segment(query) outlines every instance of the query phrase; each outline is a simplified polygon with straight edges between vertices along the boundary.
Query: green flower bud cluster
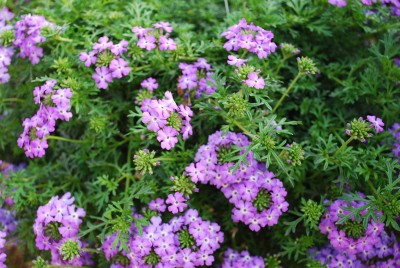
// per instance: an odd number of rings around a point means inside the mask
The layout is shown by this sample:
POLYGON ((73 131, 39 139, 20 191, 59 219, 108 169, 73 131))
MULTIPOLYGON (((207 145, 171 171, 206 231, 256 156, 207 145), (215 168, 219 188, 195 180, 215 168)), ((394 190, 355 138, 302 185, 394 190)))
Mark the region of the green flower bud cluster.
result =
POLYGON ((365 142, 367 137, 368 138, 374 136, 371 132, 373 128, 372 128, 370 123, 366 121, 361 117, 357 119, 353 119, 350 123, 347 123, 348 130, 347 128, 346 130, 346 134, 352 136, 354 139, 359 140, 362 142, 365 142))
POLYGON ((304 159, 304 151, 302 148, 302 146, 296 143, 294 143, 290 145, 287 145, 288 148, 289 149, 284 152, 284 157, 287 158, 287 163, 288 163, 294 166, 301 166, 302 162, 304 159))
POLYGON ((264 260, 265 266, 267 268, 278 268, 282 266, 280 266, 281 262, 278 257, 278 255, 269 255, 271 256, 267 256, 264 260))
POLYGON ((235 93, 227 97, 224 103, 224 107, 228 110, 228 115, 234 118, 239 118, 237 119, 244 117, 245 113, 248 108, 248 102, 247 100, 243 98, 242 94, 239 92, 240 93, 235 93))
POLYGON ((135 170, 140 171, 141 174, 145 174, 147 173, 152 174, 153 172, 153 167, 159 165, 160 163, 154 158, 155 156, 155 151, 149 152, 149 150, 145 149, 144 150, 140 150, 134 155, 134 159, 133 161, 135 166, 135 170))
POLYGON ((365 234, 365 230, 361 221, 360 222, 352 220, 349 220, 338 226, 338 229, 342 230, 345 232, 346 236, 351 237, 356 240, 363 236, 365 234))
POLYGON ((44 231, 45 235, 56 241, 62 240, 61 239, 62 237, 59 231, 59 227, 61 226, 61 223, 57 222, 51 222, 45 227, 44 231))
POLYGON ((110 52, 112 51, 107 50, 103 50, 105 51, 102 51, 96 61, 96 66, 99 67, 105 66, 108 67, 113 59, 115 59, 115 55, 110 52))
POLYGON ((318 229, 318 224, 324 210, 324 207, 316 202, 312 200, 307 200, 306 202, 303 198, 301 201, 301 206, 300 210, 302 211, 304 216, 304 220, 307 226, 311 226, 311 228, 318 229))
POLYGON ((181 130, 182 124, 182 119, 178 113, 172 112, 171 111, 169 119, 168 117, 167 120, 167 125, 170 126, 175 129, 179 132, 181 130))
POLYGON ((153 96, 153 93, 151 91, 143 89, 144 90, 140 90, 137 95, 135 99, 137 104, 140 105, 141 105, 144 100, 150 98, 150 100, 153 96))
POLYGON ((183 175, 179 176, 171 177, 171 179, 173 183, 173 185, 170 189, 173 191, 182 193, 183 196, 185 196, 193 194, 197 189, 196 185, 190 178, 190 177, 183 175))
POLYGON ((258 210, 256 211, 260 212, 269 208, 272 202, 271 196, 269 192, 265 189, 261 189, 256 196, 253 201, 253 206, 258 210))
POLYGON ((319 72, 319 71, 315 65, 315 64, 312 59, 311 59, 307 57, 298 57, 297 59, 298 65, 298 69, 300 74, 315 74, 319 72))
POLYGON ((192 249, 196 244, 194 237, 191 235, 187 229, 181 229, 178 233, 178 238, 180 242, 180 246, 182 249, 186 248, 190 248, 192 249))
POLYGON ((11 28, 10 30, 6 30, 2 32, 1 31, 0 40, 0 45, 7 47, 7 46, 11 46, 13 43, 15 35, 14 31, 11 28))
POLYGON ((77 240, 70 239, 68 240, 62 244, 59 250, 63 260, 66 261, 71 261, 76 257, 80 257, 80 251, 81 249, 77 240))
POLYGON ((244 64, 237 68, 237 74, 240 79, 240 80, 244 80, 248 78, 248 75, 256 70, 254 66, 246 65, 244 64))
POLYGON ((161 258, 153 249, 148 255, 144 257, 145 263, 149 265, 152 265, 153 267, 158 264, 161 260, 161 258))
POLYGON ((56 60, 54 60, 54 62, 52 66, 51 67, 55 69, 58 74, 70 74, 72 71, 72 64, 69 60, 68 58, 59 58, 56 60))
POLYGON ((290 58, 290 57, 300 53, 300 50, 293 45, 288 43, 281 43, 280 46, 282 53, 285 58, 290 58))
POLYGON ((49 265, 48 265, 44 259, 39 256, 33 263, 33 268, 48 268, 51 266, 49 265))

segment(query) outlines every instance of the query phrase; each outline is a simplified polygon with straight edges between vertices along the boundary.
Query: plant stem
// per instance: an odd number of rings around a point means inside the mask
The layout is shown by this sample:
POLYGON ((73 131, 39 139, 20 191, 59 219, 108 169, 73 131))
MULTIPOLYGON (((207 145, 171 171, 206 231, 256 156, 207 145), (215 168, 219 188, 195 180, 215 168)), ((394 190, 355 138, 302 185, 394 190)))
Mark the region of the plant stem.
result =
POLYGON ((280 106, 282 102, 289 92, 293 87, 297 81, 302 75, 303 74, 299 72, 296 76, 292 81, 280 99, 273 109, 272 112, 273 113, 275 113, 278 107, 280 106))
POLYGON ((230 14, 229 7, 229 5, 228 0, 224 0, 225 6, 225 8, 227 16, 230 14))
POLYGON ((25 103, 25 100, 17 98, 5 98, 1 100, 4 102, 16 102, 25 103))
POLYGON ((165 157, 156 157, 158 158, 154 158, 153 160, 160 161, 179 161, 186 160, 186 158, 181 158, 165 157))
POLYGON ((76 140, 62 137, 49 135, 45 137, 47 138, 45 139, 49 140, 50 139, 63 141, 73 143, 81 143, 85 142, 81 140, 76 140))
POLYGON ((66 42, 72 42, 73 40, 72 39, 64 38, 58 35, 53 38, 56 40, 66 42))
POLYGON ((346 142, 342 144, 340 148, 333 154, 333 157, 336 157, 339 153, 341 151, 346 147, 347 147, 347 145, 355 138, 352 136, 350 136, 346 142))

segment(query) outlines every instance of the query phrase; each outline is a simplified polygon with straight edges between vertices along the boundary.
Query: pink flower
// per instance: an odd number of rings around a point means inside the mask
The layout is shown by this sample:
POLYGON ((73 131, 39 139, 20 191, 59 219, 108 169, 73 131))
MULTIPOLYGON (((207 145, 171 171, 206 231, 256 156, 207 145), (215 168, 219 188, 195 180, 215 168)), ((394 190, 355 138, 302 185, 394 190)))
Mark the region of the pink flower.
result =
POLYGON ((368 115, 367 118, 368 121, 372 123, 372 125, 375 129, 377 133, 382 132, 383 130, 382 126, 384 126, 384 123, 381 118, 375 117, 377 116, 372 116, 368 115))
POLYGON ((127 75, 130 73, 131 69, 128 65, 128 64, 124 59, 120 58, 116 59, 113 59, 110 64, 110 68, 111 74, 113 78, 122 78, 122 77, 127 75))
POLYGON ((179 134, 177 130, 169 126, 166 126, 165 128, 158 131, 157 141, 161 142, 161 148, 168 150, 169 150, 174 147, 177 142, 178 142, 178 137, 177 139, 178 134, 179 134))
POLYGON ((169 194, 167 199, 166 200, 166 204, 169 204, 168 209, 171 213, 175 214, 179 212, 183 212, 183 210, 187 207, 186 200, 180 192, 177 192, 172 195, 173 194, 169 194))
POLYGON ((257 89, 263 89, 265 85, 264 79, 262 77, 258 77, 258 74, 255 72, 253 72, 248 75, 248 79, 244 81, 247 85, 247 86, 256 88, 257 89))
POLYGON ((85 66, 89 67, 91 65, 96 63, 96 59, 98 59, 95 57, 95 53, 96 52, 92 51, 88 53, 84 52, 81 52, 80 55, 80 60, 85 62, 85 66))

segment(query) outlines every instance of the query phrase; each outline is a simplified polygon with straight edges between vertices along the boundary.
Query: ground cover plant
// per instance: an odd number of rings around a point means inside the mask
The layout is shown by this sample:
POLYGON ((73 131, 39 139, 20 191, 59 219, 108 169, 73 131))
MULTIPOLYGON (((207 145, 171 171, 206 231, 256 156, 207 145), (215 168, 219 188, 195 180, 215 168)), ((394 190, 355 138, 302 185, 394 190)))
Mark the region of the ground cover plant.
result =
POLYGON ((105 0, 3 1, 0 8, 0 267, 386 267, 400 267, 400 83, 400 2, 396 0, 370 0, 178 1, 109 1, 105 0))

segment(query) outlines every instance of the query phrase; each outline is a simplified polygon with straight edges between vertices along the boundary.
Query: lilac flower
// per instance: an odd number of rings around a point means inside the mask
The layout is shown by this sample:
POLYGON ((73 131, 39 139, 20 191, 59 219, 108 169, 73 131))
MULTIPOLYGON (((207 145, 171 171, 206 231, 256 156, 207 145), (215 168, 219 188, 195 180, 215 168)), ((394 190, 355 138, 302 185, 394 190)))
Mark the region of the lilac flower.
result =
POLYGON ((54 132, 57 119, 67 121, 72 117, 72 113, 68 111, 71 109, 70 102, 73 92, 68 88, 53 90, 53 88, 57 82, 54 80, 48 80, 45 84, 39 87, 35 87, 34 93, 34 99, 36 104, 41 104, 37 112, 33 117, 25 119, 23 122, 24 130, 17 141, 18 146, 24 149, 26 156, 32 158, 37 157, 41 157, 45 154, 45 150, 49 147, 46 138, 50 133, 54 132))
POLYGON ((4 252, 5 251, 5 247, 6 239, 5 241, 6 233, 2 231, 0 231, 0 268, 6 268, 7 266, 5 265, 6 255, 4 252))
POLYGON ((211 76, 213 73, 208 71, 212 68, 204 58, 198 58, 198 60, 193 64, 180 63, 179 67, 182 71, 182 75, 178 81, 178 87, 181 89, 187 89, 185 96, 189 97, 189 95, 192 91, 192 89, 195 89, 195 97, 198 98, 204 93, 207 94, 212 94, 217 89, 214 87, 207 84, 210 83, 215 83, 211 76))
POLYGON ((15 32, 14 45, 19 48, 20 51, 18 55, 22 58, 29 58, 32 64, 36 64, 39 63, 40 59, 43 55, 43 49, 37 46, 39 44, 45 41, 46 39, 41 33, 41 28, 46 27, 55 28, 54 24, 47 21, 43 16, 33 15, 27 14, 29 15, 23 15, 20 21, 15 24, 15 32))
POLYGON ((173 194, 169 194, 167 199, 166 200, 166 204, 169 204, 168 209, 171 213, 175 214, 179 212, 183 212, 183 210, 187 207, 186 200, 180 192, 177 192, 173 194))
POLYGON ((173 98, 172 93, 168 91, 164 93, 165 99, 159 100, 149 99, 142 102, 141 109, 143 113, 142 122, 146 124, 148 129, 157 133, 157 140, 160 142, 163 149, 169 150, 174 147, 178 140, 178 135, 182 133, 183 139, 187 139, 189 135, 192 135, 190 121, 193 114, 192 110, 189 107, 181 105, 178 107, 173 98))
POLYGON ((228 58, 227 64, 228 63, 230 65, 234 65, 238 67, 242 65, 246 62, 247 62, 247 59, 243 59, 237 58, 237 57, 233 55, 229 55, 228 58))
POLYGON ((156 80, 157 79, 155 79, 151 77, 148 78, 141 82, 141 86, 152 92, 153 90, 158 88, 158 84, 156 80))
POLYGON ((160 212, 164 212, 166 209, 166 205, 164 203, 164 199, 160 198, 157 198, 157 199, 150 201, 149 206, 150 209, 153 210, 160 212))
POLYGON ((160 36, 159 40, 159 49, 162 50, 175 50, 176 48, 176 44, 172 38, 168 38, 164 36, 160 36))
POLYGON ((375 117, 377 116, 372 116, 368 115, 367 118, 368 121, 372 123, 372 125, 375 129, 377 133, 382 132, 383 130, 382 126, 384 126, 384 123, 381 118, 375 117))
POLYGON ((331 4, 336 6, 340 8, 346 6, 347 4, 346 0, 329 0, 328 2, 331 4))
POLYGON ((81 247, 84 245, 77 236, 79 230, 79 226, 82 221, 79 218, 85 217, 85 211, 81 208, 76 209, 75 205, 73 205, 74 199, 70 193, 66 193, 60 198, 57 196, 52 197, 46 205, 39 207, 33 229, 36 236, 36 246, 41 250, 50 250, 52 257, 52 264, 74 265, 75 264, 80 266, 86 264, 91 265, 90 254, 86 252, 76 257, 72 260, 65 260, 61 255, 59 250, 65 242, 72 240, 77 242, 81 247))
POLYGON ((80 60, 85 62, 85 66, 89 67, 91 65, 96 63, 96 59, 97 59, 95 55, 95 51, 90 51, 89 53, 83 52, 80 53, 80 60))
POLYGON ((128 65, 128 62, 122 58, 123 53, 127 51, 128 42, 125 40, 121 40, 119 43, 115 44, 106 36, 104 36, 99 38, 98 42, 93 45, 93 50, 89 52, 80 52, 80 60, 85 62, 85 66, 89 67, 93 64, 96 64, 96 73, 93 74, 92 77, 95 81, 99 89, 108 89, 108 84, 112 82, 114 77, 119 79, 126 76, 130 73, 131 69, 128 65))
POLYGON ((228 51, 238 51, 239 49, 243 49, 248 51, 257 55, 260 59, 265 58, 271 53, 275 52, 277 46, 272 40, 274 36, 272 32, 267 31, 260 27, 255 25, 252 23, 249 25, 245 19, 241 19, 238 24, 232 26, 228 28, 228 31, 222 33, 221 36, 225 37, 228 41, 224 44, 224 48, 228 51))
POLYGON ((248 251, 244 251, 238 252, 232 249, 228 248, 225 252, 223 261, 222 268, 239 268, 243 267, 254 268, 258 268, 265 267, 263 258, 261 257, 255 256, 251 256, 248 251))
POLYGON ((230 132, 225 135, 218 131, 209 137, 208 144, 201 146, 195 156, 196 163, 192 163, 185 169, 193 182, 208 183, 219 188, 234 206, 232 210, 232 218, 234 222, 242 222, 249 226, 250 230, 257 231, 266 226, 271 226, 277 224, 279 218, 288 208, 288 204, 285 200, 286 192, 281 181, 275 178, 273 173, 266 170, 260 170, 258 163, 251 152, 247 156, 248 166, 241 164, 237 172, 234 175, 230 169, 233 163, 220 162, 224 152, 234 145, 239 146, 245 146, 251 143, 244 135, 230 132))
POLYGON ((141 48, 145 49, 149 51, 154 49, 158 47, 161 50, 175 50, 177 46, 175 42, 172 38, 169 38, 169 34, 173 31, 173 27, 171 27, 169 22, 159 22, 154 24, 154 28, 145 28, 138 26, 133 27, 132 31, 138 38, 137 45, 141 48))
POLYGON ((256 88, 257 89, 263 89, 265 85, 264 79, 262 77, 258 77, 258 76, 257 72, 253 72, 248 75, 248 79, 244 82, 248 85, 247 86, 256 88))
POLYGON ((111 61, 109 70, 110 70, 113 79, 114 78, 122 78, 123 76, 127 76, 130 72, 131 68, 129 66, 128 68, 128 63, 123 59, 122 58, 118 58, 111 61))
POLYGON ((112 74, 110 73, 110 69, 104 66, 100 68, 96 68, 96 73, 92 75, 92 77, 96 82, 97 85, 99 89, 107 89, 108 85, 108 83, 111 83, 112 81, 112 74))

